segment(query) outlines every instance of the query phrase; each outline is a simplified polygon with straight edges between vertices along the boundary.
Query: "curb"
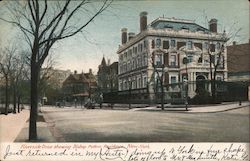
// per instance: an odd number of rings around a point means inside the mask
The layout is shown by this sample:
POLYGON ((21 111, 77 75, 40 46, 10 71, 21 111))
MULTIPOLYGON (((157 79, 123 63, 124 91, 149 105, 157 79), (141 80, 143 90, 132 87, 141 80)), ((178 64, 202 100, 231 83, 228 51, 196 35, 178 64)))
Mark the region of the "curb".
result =
POLYGON ((192 111, 188 110, 187 112, 184 108, 170 108, 172 109, 168 108, 169 109, 165 108, 165 110, 155 110, 159 108, 149 109, 143 109, 133 110, 136 111, 142 111, 151 112, 149 111, 156 112, 168 112, 183 113, 190 113, 188 114, 195 113, 217 113, 229 111, 238 109, 246 107, 250 107, 249 105, 242 105, 244 106, 240 106, 226 109, 222 110, 215 111, 211 111, 203 112, 205 111, 200 112, 196 111, 192 111))

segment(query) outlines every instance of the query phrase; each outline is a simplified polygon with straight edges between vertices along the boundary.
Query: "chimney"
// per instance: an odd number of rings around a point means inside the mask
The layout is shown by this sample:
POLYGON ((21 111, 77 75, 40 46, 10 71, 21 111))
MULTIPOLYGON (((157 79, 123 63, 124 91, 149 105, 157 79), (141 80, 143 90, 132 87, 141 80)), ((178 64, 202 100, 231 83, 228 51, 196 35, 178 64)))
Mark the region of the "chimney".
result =
POLYGON ((122 32, 121 39, 121 43, 124 44, 127 42, 127 28, 124 28, 120 31, 122 32))
POLYGON ((233 41, 233 45, 236 45, 236 41, 233 41))
POLYGON ((89 73, 92 74, 92 70, 93 69, 89 68, 89 73))
POLYGON ((210 20, 209 23, 209 29, 211 32, 215 32, 216 34, 217 30, 217 19, 214 19, 214 18, 210 20))
POLYGON ((75 69, 74 74, 77 74, 77 70, 76 71, 75 69))
POLYGON ((134 39, 135 33, 131 32, 129 33, 128 34, 128 38, 130 41, 133 37, 134 39))
POLYGON ((148 13, 144 11, 145 12, 141 12, 140 15, 140 30, 141 32, 145 30, 146 30, 147 26, 147 15, 148 13))

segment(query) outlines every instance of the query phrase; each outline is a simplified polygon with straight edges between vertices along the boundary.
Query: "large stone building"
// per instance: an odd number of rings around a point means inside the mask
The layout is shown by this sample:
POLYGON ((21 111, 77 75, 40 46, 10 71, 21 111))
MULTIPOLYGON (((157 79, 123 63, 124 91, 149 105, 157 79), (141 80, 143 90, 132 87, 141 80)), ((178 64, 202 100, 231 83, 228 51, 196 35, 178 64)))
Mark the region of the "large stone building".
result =
MULTIPOLYGON (((190 20, 171 18, 167 18, 161 17, 156 19, 148 25, 147 20, 147 12, 142 12, 140 15, 140 32, 136 34, 128 31, 127 27, 121 30, 121 43, 119 46, 117 53, 119 56, 118 71, 119 95, 129 95, 138 102, 145 100, 153 101, 155 99, 157 88, 158 76, 163 74, 164 85, 183 83, 183 80, 188 80, 188 82, 194 82, 197 80, 208 80, 211 78, 210 69, 210 61, 208 51, 218 59, 218 53, 223 52, 219 60, 221 64, 217 71, 216 79, 223 80, 227 80, 227 75, 226 48, 222 51, 221 49, 227 39, 225 32, 221 33, 217 32, 217 19, 211 19, 209 23, 209 29, 203 27, 190 20), (184 58, 188 60, 187 64, 183 63, 184 58)), ((181 94, 182 89, 177 86, 171 86, 171 88, 165 88, 164 90, 166 99, 169 99, 170 93, 174 92, 181 94)), ((195 96, 196 84, 193 83, 188 86, 188 96, 191 97, 195 96)), ((205 87, 210 91, 212 87, 205 87)))

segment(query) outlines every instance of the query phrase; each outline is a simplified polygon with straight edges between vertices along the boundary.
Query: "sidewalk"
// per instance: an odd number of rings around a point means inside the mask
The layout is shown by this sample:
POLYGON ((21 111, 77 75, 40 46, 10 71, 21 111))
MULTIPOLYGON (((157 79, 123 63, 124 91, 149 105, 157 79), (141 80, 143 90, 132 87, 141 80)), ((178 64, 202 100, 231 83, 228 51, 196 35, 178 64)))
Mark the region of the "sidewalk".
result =
POLYGON ((17 114, 10 113, 7 115, 1 114, 0 117, 0 142, 14 142, 15 139, 20 132, 23 127, 28 119, 30 111, 26 109, 25 109, 20 112, 21 113, 15 113, 17 114))
MULTIPOLYGON (((187 112, 184 105, 165 105, 164 111, 182 112, 191 113, 211 113, 222 112, 236 109, 246 107, 250 107, 250 102, 242 102, 242 103, 240 106, 238 102, 233 102, 235 103, 227 104, 211 105, 203 106, 205 105, 197 106, 189 106, 187 112)), ((155 106, 151 107, 139 108, 131 109, 131 111, 162 111, 161 108, 158 108, 155 106)))
MULTIPOLYGON (((38 114, 37 125, 37 137, 38 139, 34 142, 56 142, 56 141, 50 131, 48 125, 45 121, 42 113, 40 113, 38 114)), ((17 136, 14 142, 30 142, 28 141, 29 127, 29 121, 27 121, 20 132, 17 136)))

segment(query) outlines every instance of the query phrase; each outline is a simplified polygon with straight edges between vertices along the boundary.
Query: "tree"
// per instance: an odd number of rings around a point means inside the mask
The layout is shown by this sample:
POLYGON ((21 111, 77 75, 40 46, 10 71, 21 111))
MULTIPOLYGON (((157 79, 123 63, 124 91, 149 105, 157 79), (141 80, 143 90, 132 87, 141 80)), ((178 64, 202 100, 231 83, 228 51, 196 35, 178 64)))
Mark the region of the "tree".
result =
POLYGON ((0 70, 3 75, 5 84, 5 115, 9 114, 8 113, 9 105, 9 93, 10 77, 11 73, 13 70, 13 63, 14 55, 16 52, 16 47, 14 46, 9 46, 11 47, 7 47, 2 50, 2 53, 0 53, 0 70))
POLYGON ((161 50, 157 50, 153 52, 152 55, 151 60, 152 58, 152 64, 154 71, 154 72, 156 75, 156 86, 155 90, 157 93, 158 89, 159 84, 160 86, 161 95, 160 93, 161 100, 161 109, 164 110, 164 94, 165 96, 164 91, 164 71, 165 65, 163 60, 165 52, 161 50), (159 60, 158 62, 160 63, 157 63, 157 56, 159 60))
MULTIPOLYGON (((225 50, 226 46, 232 42, 237 37, 239 37, 239 35, 238 35, 241 30, 241 28, 235 28, 235 25, 239 22, 233 22, 226 34, 225 27, 222 34, 219 34, 220 38, 220 41, 217 41, 216 45, 214 40, 212 40, 213 35, 212 31, 210 31, 207 38, 208 42, 207 52, 209 60, 209 70, 210 74, 211 86, 212 100, 215 104, 217 95, 216 90, 216 77, 218 73, 218 69, 220 68, 224 68, 225 60, 225 50)), ((207 27, 209 23, 210 25, 210 22, 215 22, 216 24, 216 31, 214 32, 217 32, 217 21, 216 19, 212 19, 209 21, 207 16, 206 15, 205 11, 203 11, 203 15, 205 19, 205 24, 207 27)))
POLYGON ((24 57, 21 56, 23 55, 15 55, 12 62, 14 68, 12 70, 10 74, 11 85, 13 89, 13 113, 16 113, 16 106, 18 103, 18 114, 20 111, 20 101, 21 97, 19 88, 20 82, 20 80, 23 80, 24 76, 25 62, 24 57))
MULTIPOLYGON (((106 0, 98 3, 88 0, 74 1, 70 0, 60 1, 49 1, 29 0, 26 2, 8 2, 12 5, 9 8, 9 12, 12 13, 11 19, 1 19, 18 27, 23 34, 30 48, 30 54, 29 58, 31 67, 31 108, 30 112, 29 133, 29 140, 32 141, 37 139, 37 129, 36 122, 37 118, 38 96, 38 85, 40 74, 40 70, 46 58, 50 54, 50 50, 55 43, 61 40, 74 36, 80 32, 91 22, 106 9, 111 5, 112 1, 106 0), (80 20, 77 13, 85 14, 84 20, 80 20), (95 8, 95 10, 91 12, 90 7, 95 8), (98 8, 97 5, 101 5, 98 8)), ((79 17, 83 18, 83 14, 79 17)))

